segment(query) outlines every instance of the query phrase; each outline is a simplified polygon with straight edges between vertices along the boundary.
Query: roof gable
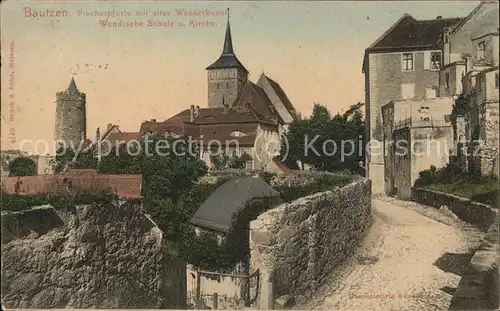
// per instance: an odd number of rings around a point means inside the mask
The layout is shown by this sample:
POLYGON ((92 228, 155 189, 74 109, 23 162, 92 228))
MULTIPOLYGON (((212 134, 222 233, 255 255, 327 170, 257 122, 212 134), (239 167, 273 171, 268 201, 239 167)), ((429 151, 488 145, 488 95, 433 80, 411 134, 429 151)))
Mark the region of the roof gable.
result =
POLYGON ((293 116, 296 112, 296 110, 283 89, 278 82, 275 81, 263 73, 259 79, 258 85, 262 87, 262 84, 266 82, 269 83, 269 84, 280 100, 285 107, 289 112, 293 116))
POLYGON ((279 196, 279 193, 261 179, 253 177, 232 178, 225 182, 214 191, 203 203, 191 219, 191 223, 198 226, 219 231, 229 232, 233 215, 241 211, 250 200, 258 198, 271 197, 279 196))
POLYGON ((381 51, 398 49, 427 48, 439 48, 443 42, 442 39, 443 28, 452 27, 462 20, 462 18, 441 18, 430 20, 417 20, 410 15, 406 13, 380 37, 371 45, 367 49, 367 51, 381 51))

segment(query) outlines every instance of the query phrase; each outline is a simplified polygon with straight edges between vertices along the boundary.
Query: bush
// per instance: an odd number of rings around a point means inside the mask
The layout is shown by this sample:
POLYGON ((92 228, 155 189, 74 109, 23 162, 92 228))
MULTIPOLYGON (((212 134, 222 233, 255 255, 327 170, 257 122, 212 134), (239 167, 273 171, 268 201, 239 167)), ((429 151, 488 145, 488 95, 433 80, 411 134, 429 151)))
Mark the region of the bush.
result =
POLYGON ((70 208, 80 204, 90 204, 99 205, 105 203, 109 203, 117 200, 117 196, 111 191, 111 189, 99 191, 76 191, 70 192, 61 190, 37 195, 22 195, 16 194, 12 195, 7 193, 3 188, 2 191, 2 211, 19 211, 29 209, 33 207, 49 204, 57 209, 70 208))
POLYGON ((352 181, 352 177, 348 176, 336 175, 328 175, 324 174, 319 176, 315 181, 309 184, 303 185, 298 185, 290 186, 284 185, 276 187, 276 189, 281 195, 282 200, 285 202, 290 202, 299 198, 316 193, 325 191, 333 189, 335 187, 341 187, 352 181))
POLYGON ((30 158, 26 157, 18 157, 9 163, 9 176, 33 176, 37 175, 37 166, 35 162, 35 161, 30 158))
POLYGON ((474 201, 498 207, 498 179, 494 176, 483 176, 477 171, 464 173, 459 166, 453 164, 449 164, 441 169, 432 167, 419 173, 419 177, 414 184, 415 187, 422 187, 436 190, 453 194, 470 199, 474 201))
POLYGON ((267 172, 261 172, 258 176, 268 184, 270 185, 274 177, 276 177, 276 174, 267 172))

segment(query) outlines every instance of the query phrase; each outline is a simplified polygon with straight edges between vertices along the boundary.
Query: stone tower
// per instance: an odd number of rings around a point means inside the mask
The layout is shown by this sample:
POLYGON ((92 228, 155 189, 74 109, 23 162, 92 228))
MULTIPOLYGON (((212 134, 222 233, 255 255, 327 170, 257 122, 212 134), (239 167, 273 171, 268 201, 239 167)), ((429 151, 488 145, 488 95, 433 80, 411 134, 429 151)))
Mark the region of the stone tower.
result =
POLYGON ((68 88, 62 92, 56 92, 57 99, 54 140, 59 141, 65 141, 68 145, 71 141, 77 147, 80 141, 86 139, 86 94, 79 92, 73 77, 68 88))
POLYGON ((213 64, 206 68, 208 73, 208 108, 220 108, 227 104, 228 107, 232 106, 247 82, 248 76, 248 71, 237 58, 234 52, 233 48, 230 25, 229 18, 229 8, 228 11, 228 17, 225 38, 222 53, 221 55, 213 64))

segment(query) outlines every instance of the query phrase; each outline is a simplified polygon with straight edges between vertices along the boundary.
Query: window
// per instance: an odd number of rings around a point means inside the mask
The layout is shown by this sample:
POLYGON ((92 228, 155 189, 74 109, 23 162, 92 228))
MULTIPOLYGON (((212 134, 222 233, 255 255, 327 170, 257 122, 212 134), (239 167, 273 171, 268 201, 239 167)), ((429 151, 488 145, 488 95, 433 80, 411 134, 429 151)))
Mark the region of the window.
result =
POLYGON ((226 83, 226 90, 230 88, 230 84, 228 83, 226 83))
POLYGON ((221 89, 220 88, 220 83, 217 83, 216 86, 217 90, 221 89))
POLYGON ((402 58, 402 70, 405 71, 412 71, 413 69, 413 53, 403 53, 402 58))
POLYGON ((246 134, 240 131, 235 131, 231 133, 230 136, 237 137, 246 136, 246 134))
POLYGON ((430 69, 433 70, 439 70, 441 65, 441 52, 431 52, 431 58, 430 69))
POLYGON ((252 170, 253 168, 253 163, 250 159, 249 161, 246 161, 246 169, 248 170, 252 170))
POLYGON ((450 73, 447 72, 445 75, 445 89, 449 89, 450 87, 450 73))
POLYGON ((484 59, 485 57, 485 41, 483 41, 478 43, 478 59, 484 59))
POLYGON ((499 73, 496 73, 495 76, 495 88, 498 89, 499 87, 500 82, 499 79, 499 73))

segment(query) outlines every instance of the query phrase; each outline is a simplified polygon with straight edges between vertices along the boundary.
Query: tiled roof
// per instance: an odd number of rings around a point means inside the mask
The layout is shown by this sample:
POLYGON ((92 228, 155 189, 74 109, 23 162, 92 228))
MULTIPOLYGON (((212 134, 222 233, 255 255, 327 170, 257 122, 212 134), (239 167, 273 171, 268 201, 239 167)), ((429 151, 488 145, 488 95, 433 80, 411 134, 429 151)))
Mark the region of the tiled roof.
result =
POLYGON ((247 202, 255 198, 274 197, 280 194, 261 179, 252 177, 232 178, 225 182, 212 193, 199 208, 189 222, 195 225, 206 228, 225 232, 229 232, 233 216, 244 208, 247 202))
POLYGON ((285 164, 278 160, 273 160, 273 161, 276 165, 277 166, 286 174, 291 172, 291 169, 286 166, 285 164))
POLYGON ((239 146, 253 146, 257 135, 257 131, 258 123, 247 123, 245 124, 231 124, 209 125, 200 126, 200 135, 203 135, 202 138, 205 144, 212 140, 217 141, 224 145, 227 141, 231 147, 231 142, 237 141, 239 146), (237 137, 229 135, 234 132, 239 131, 245 133, 247 136, 241 136, 237 137))
POLYGON ((236 140, 242 146, 251 146, 255 141, 257 128, 259 124, 267 129, 277 129, 277 122, 276 118, 279 116, 274 107, 262 88, 249 81, 233 106, 228 109, 220 108, 199 108, 198 114, 192 123, 190 120, 190 109, 186 109, 166 120, 162 122, 158 122, 146 121, 141 124, 140 135, 142 135, 149 131, 163 133, 167 131, 171 131, 182 136, 202 137, 205 142, 211 140, 217 140, 223 143, 226 141, 236 140), (238 130, 247 134, 246 136, 236 137, 230 136, 230 133, 238 130))
POLYGON ((461 21, 463 18, 441 18, 430 20, 417 20, 408 14, 406 14, 401 18, 367 49, 367 51, 377 51, 392 50, 414 48, 439 48, 443 42, 442 34, 444 29, 448 27, 452 27, 461 21))
POLYGON ((139 133, 135 132, 118 132, 114 133, 110 133, 106 139, 104 139, 110 142, 112 146, 114 146, 118 143, 127 143, 127 142, 140 139, 140 137, 139 133))
POLYGON ((246 72, 248 73, 248 71, 233 53, 228 55, 222 55, 212 64, 205 69, 213 69, 232 68, 240 68, 246 72))
POLYGON ((293 105, 280 85, 275 81, 269 77, 265 75, 264 76, 269 82, 272 87, 280 99, 281 101, 285 106, 291 113, 295 113, 296 111, 293 105))

